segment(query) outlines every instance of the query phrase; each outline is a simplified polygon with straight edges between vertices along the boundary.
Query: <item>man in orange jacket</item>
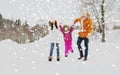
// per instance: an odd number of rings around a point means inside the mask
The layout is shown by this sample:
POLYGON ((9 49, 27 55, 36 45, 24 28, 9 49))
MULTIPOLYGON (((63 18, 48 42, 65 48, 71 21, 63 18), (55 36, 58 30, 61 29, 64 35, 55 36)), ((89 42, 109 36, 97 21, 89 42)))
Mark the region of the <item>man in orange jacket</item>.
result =
POLYGON ((74 20, 74 25, 76 22, 80 22, 80 28, 79 26, 80 30, 78 34, 79 36, 77 42, 78 48, 80 53, 80 57, 77 59, 82 59, 84 56, 84 59, 82 60, 87 61, 88 51, 88 45, 89 41, 88 37, 93 30, 93 24, 91 18, 90 20, 90 15, 88 13, 84 13, 81 17, 74 20), (83 55, 83 51, 81 45, 83 39, 84 41, 85 51, 85 55, 83 55))

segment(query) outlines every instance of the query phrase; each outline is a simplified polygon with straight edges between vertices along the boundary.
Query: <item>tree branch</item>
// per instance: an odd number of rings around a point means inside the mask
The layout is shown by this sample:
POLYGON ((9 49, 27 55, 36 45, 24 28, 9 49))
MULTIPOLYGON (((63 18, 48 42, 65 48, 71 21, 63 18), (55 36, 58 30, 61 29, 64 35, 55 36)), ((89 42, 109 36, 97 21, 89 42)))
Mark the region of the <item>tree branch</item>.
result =
POLYGON ((89 2, 86 2, 82 0, 79 0, 86 5, 93 5, 94 4, 94 0, 89 0, 89 2))
POLYGON ((116 0, 111 1, 113 2, 108 3, 108 4, 105 8, 106 12, 110 11, 112 8, 116 0))

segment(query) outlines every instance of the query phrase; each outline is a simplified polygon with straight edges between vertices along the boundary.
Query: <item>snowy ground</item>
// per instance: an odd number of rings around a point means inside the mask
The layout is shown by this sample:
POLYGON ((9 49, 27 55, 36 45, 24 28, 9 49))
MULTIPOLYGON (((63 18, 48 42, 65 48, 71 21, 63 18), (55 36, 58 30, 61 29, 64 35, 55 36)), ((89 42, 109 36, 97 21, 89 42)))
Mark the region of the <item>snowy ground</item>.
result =
POLYGON ((65 58, 63 54, 64 47, 63 46, 63 42, 61 42, 61 61, 59 62, 56 61, 56 54, 54 50, 54 58, 52 62, 48 62, 47 60, 49 52, 49 45, 48 40, 49 42, 49 37, 47 36, 44 38, 36 42, 29 44, 25 44, 19 45, 9 40, 5 40, 1 42, 0 43, 0 75, 120 75, 120 58, 119 60, 120 54, 120 43, 119 45, 120 39, 120 34, 119 36, 120 31, 116 30, 117 31, 107 32, 110 34, 107 34, 107 39, 106 43, 101 43, 99 40, 91 39, 90 40, 89 56, 88 61, 85 62, 81 60, 77 60, 77 58, 79 55, 76 45, 77 35, 75 30, 73 34, 74 35, 76 36, 72 38, 74 39, 73 41, 74 51, 73 55, 71 52, 68 57, 69 58, 65 58))

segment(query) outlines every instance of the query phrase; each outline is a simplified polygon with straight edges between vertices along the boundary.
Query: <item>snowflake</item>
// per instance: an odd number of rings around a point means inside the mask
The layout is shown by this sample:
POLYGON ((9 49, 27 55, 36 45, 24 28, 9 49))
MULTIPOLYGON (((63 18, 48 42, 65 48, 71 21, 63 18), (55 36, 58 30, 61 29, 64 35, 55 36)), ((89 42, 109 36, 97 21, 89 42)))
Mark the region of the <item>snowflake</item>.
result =
POLYGON ((57 62, 57 65, 59 65, 59 62, 57 62))
POLYGON ((96 50, 97 52, 100 51, 98 48, 96 50))
POLYGON ((22 51, 24 50, 19 50, 20 53, 24 52, 22 51))
POLYGON ((59 75, 59 72, 57 72, 56 75, 59 75))
POLYGON ((9 47, 9 50, 12 50, 12 47, 9 47))
POLYGON ((17 0, 12 0, 14 2, 17 0))
POLYGON ((15 31, 12 31, 13 34, 15 34, 15 31))
POLYGON ((36 44, 34 45, 37 47, 40 45, 36 44))
POLYGON ((15 57, 17 54, 15 51, 14 53, 15 57))
POLYGON ((71 59, 72 63, 74 60, 75 59, 71 59))
POLYGON ((36 67, 35 66, 31 69, 36 70, 36 67))
POLYGON ((22 61, 24 57, 20 57, 20 58, 22 61))
POLYGON ((18 72, 18 69, 15 69, 15 72, 18 72))
POLYGON ((32 60, 32 64, 35 64, 37 62, 33 61, 32 60))
POLYGON ((116 64, 112 64, 112 67, 115 68, 116 66, 116 64))
POLYGON ((39 52, 37 51, 32 50, 32 54, 33 53, 37 54, 39 52))
POLYGON ((44 56, 44 53, 39 54, 42 56, 44 56))
POLYGON ((12 4, 13 2, 14 4, 16 0, 11 0, 10 3, 12 4))
POLYGON ((117 49, 119 49, 119 46, 114 47, 117 49))
POLYGON ((25 34, 26 33, 22 33, 23 37, 25 34))
POLYGON ((81 63, 84 65, 87 63, 83 62, 81 63))
POLYGON ((50 2, 50 0, 47 0, 47 2, 50 2))
POLYGON ((23 50, 25 51, 26 49, 24 46, 23 50))
POLYGON ((23 4, 20 5, 20 10, 22 10, 23 9, 25 5, 23 4))

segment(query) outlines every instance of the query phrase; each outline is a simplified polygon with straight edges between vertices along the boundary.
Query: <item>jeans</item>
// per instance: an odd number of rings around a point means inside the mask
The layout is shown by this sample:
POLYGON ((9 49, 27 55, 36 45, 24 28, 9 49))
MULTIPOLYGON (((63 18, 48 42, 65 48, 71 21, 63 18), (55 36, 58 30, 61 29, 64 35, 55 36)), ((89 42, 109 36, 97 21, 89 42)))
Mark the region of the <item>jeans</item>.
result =
POLYGON ((61 55, 60 54, 59 49, 59 43, 51 43, 50 48, 50 56, 52 56, 54 48, 55 44, 56 46, 57 56, 61 55))
POLYGON ((83 53, 81 45, 82 41, 83 40, 84 40, 85 52, 85 56, 87 59, 88 53, 88 47, 89 39, 88 38, 84 38, 78 37, 77 43, 79 52, 80 52, 80 57, 82 55, 83 57, 83 53))

